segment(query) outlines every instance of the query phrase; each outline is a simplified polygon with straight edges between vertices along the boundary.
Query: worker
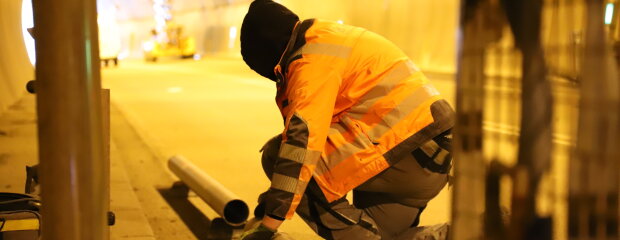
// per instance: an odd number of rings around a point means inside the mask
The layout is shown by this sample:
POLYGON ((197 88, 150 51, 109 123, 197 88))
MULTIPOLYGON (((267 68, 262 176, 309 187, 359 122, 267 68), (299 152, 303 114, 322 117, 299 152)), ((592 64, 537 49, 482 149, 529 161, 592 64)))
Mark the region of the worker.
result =
MULTIPOLYGON (((326 239, 395 239, 407 234, 419 234, 420 215, 430 200, 436 196, 447 183, 451 166, 451 132, 455 117, 453 109, 409 58, 395 45, 377 34, 361 28, 318 19, 299 20, 297 15, 285 7, 271 0, 256 0, 251 3, 241 28, 241 54, 246 64, 257 73, 275 82, 277 88, 276 101, 284 120, 284 131, 266 143, 263 149, 262 166, 271 181, 271 187, 260 196, 256 212, 263 216, 262 223, 242 234, 243 240, 264 240, 272 238, 283 221, 292 218, 295 212, 319 235, 326 239), (349 202, 346 197, 350 191, 353 195, 353 203, 349 202)), ((434 234, 446 235, 448 226, 444 224, 434 234)))

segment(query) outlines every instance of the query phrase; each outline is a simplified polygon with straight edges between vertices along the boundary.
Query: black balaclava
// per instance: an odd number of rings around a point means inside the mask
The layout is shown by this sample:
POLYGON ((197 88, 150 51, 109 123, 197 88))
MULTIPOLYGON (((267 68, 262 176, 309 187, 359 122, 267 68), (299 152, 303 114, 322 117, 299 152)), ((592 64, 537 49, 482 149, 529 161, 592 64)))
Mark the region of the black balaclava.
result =
POLYGON ((285 7, 277 3, 270 0, 255 0, 251 4, 242 24, 240 37, 241 45, 241 55, 248 66, 259 74, 276 82, 276 77, 274 69, 283 53, 290 38, 295 25, 300 20, 297 15, 285 7))

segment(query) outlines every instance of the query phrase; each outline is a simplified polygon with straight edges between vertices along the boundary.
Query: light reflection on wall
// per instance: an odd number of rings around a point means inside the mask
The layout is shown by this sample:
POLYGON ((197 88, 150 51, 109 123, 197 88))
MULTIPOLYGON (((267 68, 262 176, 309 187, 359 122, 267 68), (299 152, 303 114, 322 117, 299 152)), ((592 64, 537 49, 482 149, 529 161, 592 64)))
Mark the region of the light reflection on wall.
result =
POLYGON ((21 16, 22 26, 22 32, 24 41, 30 62, 34 67, 36 60, 35 47, 35 43, 33 38, 28 31, 29 28, 33 28, 34 24, 33 16, 32 1, 30 0, 23 0, 22 5, 22 12, 21 16))
POLYGON ((614 14, 614 4, 612 3, 608 3, 606 4, 605 17, 605 24, 609 25, 610 23, 611 25, 612 21, 614 14))
POLYGON ((234 27, 230 27, 229 34, 229 43, 228 47, 232 49, 233 48, 234 48, 237 37, 237 27, 233 26, 234 27))

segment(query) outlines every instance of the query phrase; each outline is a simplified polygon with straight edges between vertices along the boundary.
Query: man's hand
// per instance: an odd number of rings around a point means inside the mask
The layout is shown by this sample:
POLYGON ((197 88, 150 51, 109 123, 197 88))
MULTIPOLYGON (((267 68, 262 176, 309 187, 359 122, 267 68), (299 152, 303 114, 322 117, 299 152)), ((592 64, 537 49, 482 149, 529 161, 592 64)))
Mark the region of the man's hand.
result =
POLYGON ((241 235, 241 240, 271 240, 271 239, 274 235, 276 231, 268 228, 266 227, 262 224, 258 224, 257 226, 246 231, 241 235))
POLYGON ((250 219, 246 224, 244 230, 243 234, 241 236, 240 240, 254 240, 271 239, 276 234, 277 230, 283 221, 275 219, 265 215, 265 210, 264 197, 267 191, 259 196, 259 202, 258 206, 254 209, 254 215, 259 217, 250 219), (266 233, 254 233, 257 232, 262 232, 259 230, 266 230, 272 233, 267 238, 266 233), (265 229, 259 229, 263 227, 265 229), (265 234, 265 236, 262 235, 265 234))
POLYGON ((277 231, 277 230, 282 223, 283 221, 272 218, 268 216, 264 216, 262 220, 262 225, 263 225, 268 228, 273 230, 274 232, 277 231))

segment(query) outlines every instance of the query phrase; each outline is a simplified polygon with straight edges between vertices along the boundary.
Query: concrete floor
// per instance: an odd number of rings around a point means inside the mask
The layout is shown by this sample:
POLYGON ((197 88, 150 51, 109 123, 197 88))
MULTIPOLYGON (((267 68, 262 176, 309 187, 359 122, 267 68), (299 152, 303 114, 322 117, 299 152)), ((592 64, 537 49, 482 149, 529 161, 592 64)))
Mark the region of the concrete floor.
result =
POLYGON ((24 166, 31 166, 38 163, 38 148, 36 136, 37 132, 36 123, 35 97, 31 96, 24 96, 21 100, 9 107, 9 109, 0 116, 0 192, 11 192, 24 193, 25 187, 26 170, 24 166))
MULTIPOLYGON (((103 86, 111 89, 112 102, 154 152, 164 165, 167 158, 180 153, 238 195, 249 204, 251 209, 255 208, 257 196, 268 188, 270 182, 264 175, 260 165, 260 149, 266 140, 282 131, 281 117, 274 101, 276 89, 274 83, 255 74, 238 58, 210 58, 197 61, 164 61, 156 63, 145 63, 141 61, 123 61, 118 68, 107 68, 102 70, 103 86)), ((422 225, 447 222, 450 214, 450 195, 446 189, 429 206, 422 217, 422 225)), ((298 239, 319 239, 298 216, 287 222, 280 229, 298 239)), ((440 91, 446 94, 449 101, 453 102, 454 83, 445 77, 435 82, 440 91)), ((191 200, 211 219, 218 215, 195 199, 191 200)), ((138 171, 142 174, 150 173, 138 171)))

